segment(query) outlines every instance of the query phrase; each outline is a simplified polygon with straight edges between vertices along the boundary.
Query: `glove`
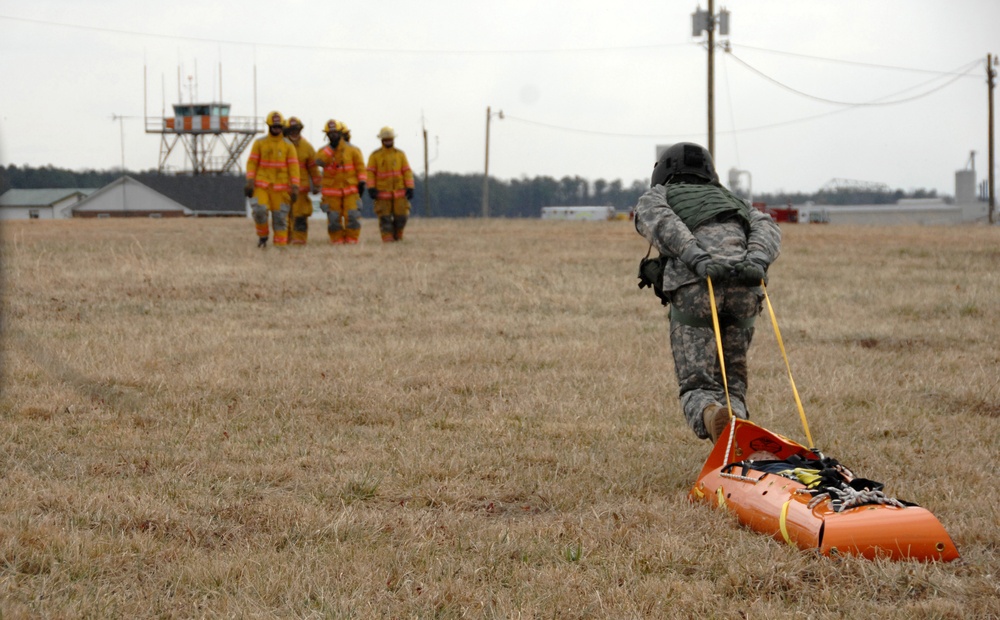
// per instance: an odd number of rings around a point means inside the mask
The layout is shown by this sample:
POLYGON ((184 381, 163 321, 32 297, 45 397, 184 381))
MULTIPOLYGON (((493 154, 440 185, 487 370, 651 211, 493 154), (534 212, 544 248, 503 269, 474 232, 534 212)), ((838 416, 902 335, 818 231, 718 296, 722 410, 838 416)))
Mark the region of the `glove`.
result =
POLYGON ((665 265, 665 258, 662 256, 655 258, 645 258, 640 261, 638 276, 640 281, 638 285, 640 289, 648 287, 651 287, 656 295, 661 301, 662 305, 669 305, 669 299, 662 289, 662 282, 665 265))
POLYGON ((412 188, 406 188, 405 191, 405 195, 407 199, 407 200, 411 200, 413 197, 414 193, 414 189, 412 188))
POLYGON ((378 190, 375 188, 369 188, 368 191, 369 196, 373 199, 373 200, 378 198, 378 190))
POLYGON ((767 265, 761 258, 748 255, 747 258, 734 266, 735 278, 741 284, 749 286, 759 286, 763 280, 766 285, 767 277, 767 265))
POLYGON ((290 191, 290 203, 293 204, 297 201, 299 193, 299 191, 297 187, 293 187, 290 191))
POLYGON ((358 183, 358 192, 361 197, 365 194, 366 184, 364 181, 358 183))
POLYGON ((714 258, 695 241, 684 248, 679 258, 693 272, 700 278, 711 277, 714 282, 720 282, 729 278, 733 268, 729 263, 714 258))
POLYGON ((254 182, 251 180, 246 183, 244 193, 247 198, 252 198, 254 193, 254 182))
POLYGON ((726 262, 710 258, 702 261, 695 264, 694 269, 695 274, 700 278, 710 277, 714 283, 719 283, 727 280, 730 276, 733 268, 726 262))

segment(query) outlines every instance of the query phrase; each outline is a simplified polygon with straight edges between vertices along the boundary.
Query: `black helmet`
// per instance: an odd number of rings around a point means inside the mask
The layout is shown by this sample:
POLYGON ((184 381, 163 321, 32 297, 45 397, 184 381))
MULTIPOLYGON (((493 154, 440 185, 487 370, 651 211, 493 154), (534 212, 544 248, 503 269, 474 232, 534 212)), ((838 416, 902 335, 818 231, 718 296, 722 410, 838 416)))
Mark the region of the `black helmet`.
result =
POLYGON ((708 150, 697 144, 686 142, 670 145, 661 155, 654 168, 651 185, 653 187, 664 184, 673 176, 677 174, 690 174, 711 182, 718 182, 718 178, 711 155, 708 150))

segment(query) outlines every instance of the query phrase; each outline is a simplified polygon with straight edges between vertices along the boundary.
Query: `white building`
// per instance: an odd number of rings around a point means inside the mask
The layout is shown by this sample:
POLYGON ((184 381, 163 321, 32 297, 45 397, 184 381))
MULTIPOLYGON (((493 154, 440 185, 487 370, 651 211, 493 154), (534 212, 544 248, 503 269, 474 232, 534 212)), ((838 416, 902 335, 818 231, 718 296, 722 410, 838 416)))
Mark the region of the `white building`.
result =
POLYGON ((0 220, 33 219, 60 219, 72 217, 72 209, 83 199, 96 191, 92 189, 69 188, 57 188, 53 189, 11 189, 0 195, 0 220))
POLYGON ((955 173, 956 199, 951 201, 940 198, 902 199, 893 204, 868 205, 820 206, 810 204, 798 208, 798 221, 802 223, 816 223, 882 225, 914 224, 923 225, 945 225, 988 222, 988 203, 976 198, 976 178, 974 170, 960 170, 955 173))
POLYGON ((615 211, 614 207, 608 206, 551 206, 553 207, 542 207, 541 219, 546 220, 572 220, 595 221, 605 221, 614 219, 615 215, 615 211))
POLYGON ((130 177, 126 176, 118 179, 93 193, 72 208, 72 214, 76 217, 173 217, 190 216, 194 213, 191 209, 130 177))

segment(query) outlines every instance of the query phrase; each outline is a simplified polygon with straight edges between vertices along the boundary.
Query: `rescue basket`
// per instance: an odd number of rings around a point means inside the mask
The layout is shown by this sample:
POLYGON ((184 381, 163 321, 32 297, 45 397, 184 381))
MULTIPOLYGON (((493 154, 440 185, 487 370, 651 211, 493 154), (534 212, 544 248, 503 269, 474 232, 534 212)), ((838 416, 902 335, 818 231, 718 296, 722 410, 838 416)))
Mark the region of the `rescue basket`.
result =
MULTIPOLYGON (((728 424, 717 440, 690 493, 690 498, 734 513, 740 522, 754 530, 803 549, 814 549, 825 555, 851 554, 871 559, 886 558, 894 560, 951 561, 960 558, 957 548, 937 518, 925 508, 885 496, 881 483, 855 477, 853 472, 814 448, 803 408, 793 378, 765 283, 761 282, 776 337, 787 367, 793 392, 810 448, 744 420, 731 416, 728 424)), ((728 390, 719 324, 711 278, 708 285, 713 324, 728 404, 728 390)))
POLYGON ((860 480, 844 467, 834 470, 848 488, 846 501, 822 485, 811 489, 808 476, 784 475, 776 471, 823 472, 825 456, 745 420, 734 418, 718 440, 690 493, 690 499, 731 511, 745 526, 803 549, 815 549, 825 555, 850 554, 872 559, 883 557, 895 560, 950 561, 960 558, 957 548, 937 518, 924 508, 887 497, 881 493, 881 485, 866 480, 852 488, 851 482, 860 480), (750 456, 764 452, 775 457, 764 460, 750 460, 750 456))

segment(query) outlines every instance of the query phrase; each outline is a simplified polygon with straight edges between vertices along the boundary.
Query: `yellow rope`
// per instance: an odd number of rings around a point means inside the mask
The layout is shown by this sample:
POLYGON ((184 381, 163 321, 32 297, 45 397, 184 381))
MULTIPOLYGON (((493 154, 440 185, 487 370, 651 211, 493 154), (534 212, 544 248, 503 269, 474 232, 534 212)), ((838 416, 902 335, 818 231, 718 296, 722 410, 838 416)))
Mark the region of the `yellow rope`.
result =
POLYGON ((725 454, 725 458, 728 459, 733 447, 735 431, 735 417, 732 409, 725 366, 722 340, 717 308, 714 295, 714 290, 711 278, 706 275, 714 333, 717 346, 720 368, 723 380, 727 406, 729 416, 730 431, 725 454))
POLYGON ((729 393, 725 365, 724 360, 723 347, 717 309, 714 295, 714 291, 711 277, 706 276, 711 310, 713 326, 717 347, 721 372, 725 391, 727 407, 731 418, 733 417, 733 413, 729 393))
MULTIPOLYGON (((814 447, 805 413, 792 374, 787 354, 783 342, 774 311, 768 295, 766 287, 762 280, 761 285, 768 308, 771 320, 778 344, 785 362, 788 375, 800 417, 810 449, 814 447)), ((711 291, 711 283, 709 287, 711 291)))

